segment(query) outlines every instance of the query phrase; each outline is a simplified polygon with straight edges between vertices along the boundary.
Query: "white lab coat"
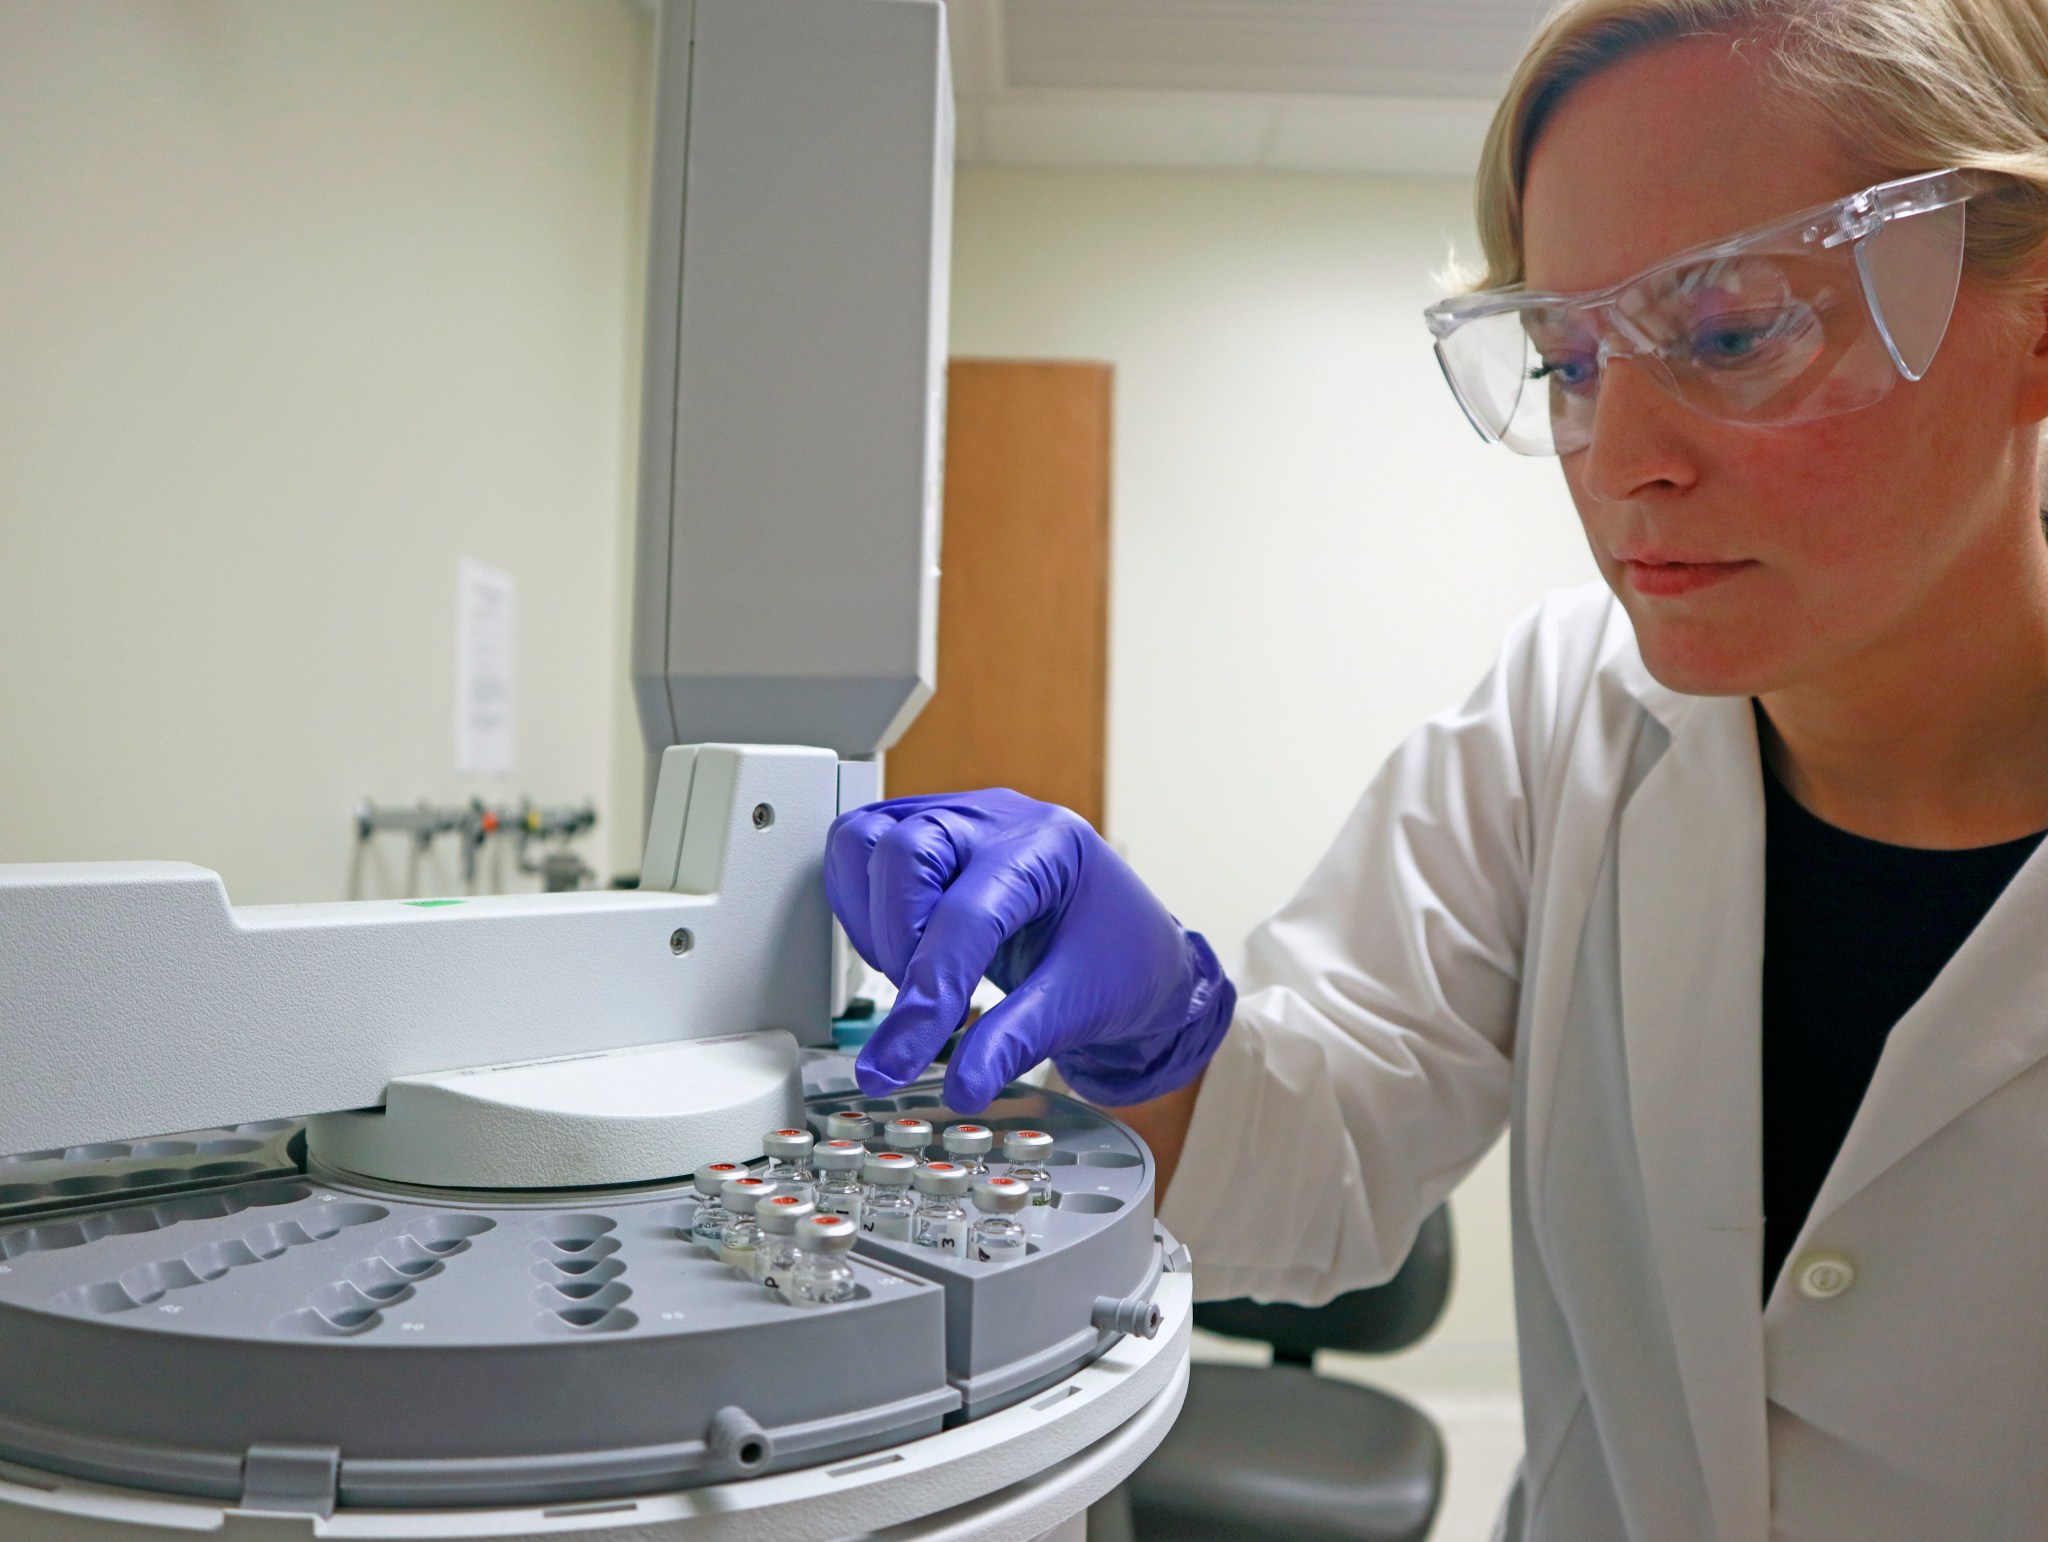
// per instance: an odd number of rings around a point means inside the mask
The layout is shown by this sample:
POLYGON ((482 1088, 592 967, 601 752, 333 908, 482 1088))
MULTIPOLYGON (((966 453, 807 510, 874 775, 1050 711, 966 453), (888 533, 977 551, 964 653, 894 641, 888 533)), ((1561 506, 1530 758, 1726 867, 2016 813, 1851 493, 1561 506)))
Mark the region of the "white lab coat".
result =
POLYGON ((1766 1305, 1761 1302, 1760 995, 1764 878, 1762 774, 1749 702, 1673 694, 1647 675, 1624 614, 1603 590, 1556 595, 1516 625, 1496 668, 1463 708, 1431 721, 1394 754, 1301 892, 1249 942, 1238 1015, 1206 1077, 1164 1221, 1194 1248, 1202 1294, 1316 1301, 1392 1274, 1425 1217, 1509 1127, 1515 1283, 1527 1445, 1519 1487, 1502 1513, 1507 1542, 2041 1542, 2048 1530, 2048 859, 2038 852, 1889 1039, 1865 1100, 1766 1305), (1819 1249, 1848 1256, 1854 1283, 1826 1299, 1801 1290, 1802 1257, 1819 1249))

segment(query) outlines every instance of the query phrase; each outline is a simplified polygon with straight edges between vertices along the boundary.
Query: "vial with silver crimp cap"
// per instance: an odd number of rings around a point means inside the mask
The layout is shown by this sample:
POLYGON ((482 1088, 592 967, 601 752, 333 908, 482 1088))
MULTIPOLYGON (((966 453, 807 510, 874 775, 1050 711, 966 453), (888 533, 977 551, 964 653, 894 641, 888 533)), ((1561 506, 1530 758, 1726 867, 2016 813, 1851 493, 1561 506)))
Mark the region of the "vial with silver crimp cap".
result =
POLYGON ((695 1174, 694 1183, 700 1198, 692 1221, 691 1241, 712 1256, 719 1252, 722 1235, 728 1216, 722 1202, 723 1184, 729 1179, 747 1176, 746 1169, 738 1163, 707 1164, 695 1174))
POLYGON ((786 1293, 790 1274, 795 1262, 794 1234, 801 1222, 816 1213, 812 1201, 803 1195, 779 1190, 758 1203, 755 1213, 762 1237, 756 1253, 755 1277, 766 1287, 786 1293))
POLYGON ((987 1127, 969 1123, 951 1125, 943 1132, 942 1143, 948 1159, 963 1167, 974 1177, 979 1178, 987 1172, 986 1159, 993 1149, 994 1135, 987 1127))
POLYGON ((901 1153, 874 1153, 867 1158, 864 1171, 870 1190, 865 1200, 859 1225, 863 1234, 909 1242, 916 1203, 910 1192, 912 1177, 919 1169, 915 1160, 901 1153))
POLYGON ((906 1155, 922 1164, 933 1138, 932 1126, 928 1121, 912 1117, 898 1117, 890 1120, 883 1128, 883 1138, 888 1150, 906 1155))
POLYGON ((742 1177, 727 1180, 722 1189, 722 1201, 728 1217, 721 1236, 719 1256, 721 1261, 749 1278, 754 1277, 755 1257, 760 1242, 760 1233, 755 1213, 759 1201, 772 1192, 772 1186, 760 1178, 742 1177))
POLYGON ((871 1115, 860 1110, 842 1110, 828 1116, 826 1123, 826 1137, 831 1140, 847 1140, 869 1147, 877 1138, 877 1127, 871 1115))
POLYGON ((969 1233, 969 1256, 978 1262, 1000 1264, 1023 1259, 1028 1251, 1027 1227, 1018 1218, 1031 1203, 1031 1193, 1028 1183, 1008 1176, 979 1179, 971 1188, 971 1197, 979 1216, 969 1233))
POLYGON ((914 1173, 913 1184, 920 1197, 912 1226, 912 1241, 917 1244, 959 1257, 966 1255, 968 1216, 961 1202, 966 1196, 973 1178, 964 1168, 952 1162, 934 1161, 920 1168, 914 1173))
POLYGON ((1027 1183, 1031 1190, 1031 1203, 1038 1206, 1049 1205, 1052 1201, 1052 1180, 1047 1161, 1054 1147, 1054 1139, 1049 1133, 1035 1130, 1013 1130, 1004 1135, 1003 1156, 1010 1165, 1007 1175, 1027 1183))
POLYGON ((815 1214, 799 1225, 796 1233, 797 1253, 786 1294, 792 1305, 804 1307, 833 1304, 854 1298, 858 1286, 849 1258, 856 1236, 856 1226, 843 1216, 815 1214))
POLYGON ((828 1139, 817 1146, 812 1158, 819 1174, 814 1203, 819 1213, 842 1215, 858 1226, 866 1191, 860 1175, 869 1154, 860 1143, 851 1139, 828 1139))
POLYGON ((795 1193, 806 1199, 813 1199, 815 1177, 810 1165, 814 1146, 814 1137, 808 1129, 784 1128, 769 1132, 764 1138, 764 1149, 769 1164, 760 1175, 765 1181, 776 1183, 780 1192, 795 1193))

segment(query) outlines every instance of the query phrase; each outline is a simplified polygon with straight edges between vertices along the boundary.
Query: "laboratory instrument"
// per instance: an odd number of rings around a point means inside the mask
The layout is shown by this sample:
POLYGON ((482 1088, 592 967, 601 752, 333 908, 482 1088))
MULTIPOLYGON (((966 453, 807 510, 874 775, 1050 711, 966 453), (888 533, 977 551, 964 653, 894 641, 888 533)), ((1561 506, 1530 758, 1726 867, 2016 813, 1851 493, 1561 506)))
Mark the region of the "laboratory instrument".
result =
MULTIPOLYGON (((831 1115, 957 1121, 931 1078, 865 1098, 829 1027, 847 992, 821 881, 828 827, 878 793, 878 755, 914 716, 932 682, 951 97, 935 0, 672 0, 661 9, 633 666, 653 788, 638 890, 237 908, 217 875, 182 863, 0 866, 0 1003, 9 1090, 0 1107, 0 1535, 10 1542, 140 1542, 565 1538, 618 1542, 1061 1537, 1158 1443, 1184 1395, 1190 1290, 1185 1255, 1154 1221, 1152 1157, 1121 1123, 1077 1101, 1011 1082, 979 1122, 1055 1133, 1053 1203, 1025 1261, 1000 1270, 888 1235, 821 1236, 822 1299, 803 1309, 703 1253, 697 1221, 713 1206, 760 1207, 766 1130, 827 1134, 831 1115)), ((912 1160, 881 1156, 880 1193, 907 1201, 912 1160)))

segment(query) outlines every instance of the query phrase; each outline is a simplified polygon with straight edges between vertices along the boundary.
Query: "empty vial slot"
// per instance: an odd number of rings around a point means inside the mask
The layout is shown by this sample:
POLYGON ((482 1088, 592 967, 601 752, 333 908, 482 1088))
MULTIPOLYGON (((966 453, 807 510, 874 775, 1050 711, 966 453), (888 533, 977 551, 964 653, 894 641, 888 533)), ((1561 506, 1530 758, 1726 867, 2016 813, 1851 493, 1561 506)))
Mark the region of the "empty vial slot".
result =
POLYGON ((1122 1209, 1125 1201, 1114 1196, 1096 1193, 1055 1191, 1052 1198, 1053 1206, 1062 1210, 1084 1214, 1107 1214, 1122 1209))
POLYGON ((1046 1154, 1043 1160, 1043 1165, 1050 1167, 1074 1166, 1080 1159, 1072 1152, 1056 1148, 1046 1154))
POLYGON ((118 1186, 124 1189, 138 1190, 186 1181, 190 1175, 184 1170, 173 1168, 150 1168, 121 1175, 118 1179, 118 1186))
POLYGON ((192 1156, 200 1149, 196 1143, 186 1140, 161 1139, 136 1143, 132 1148, 132 1155, 139 1159, 160 1159, 192 1156))
POLYGON ((558 1312, 573 1309, 609 1310, 621 1305, 633 1296, 631 1287, 617 1283, 610 1283, 586 1288, 583 1282, 569 1282, 565 1284, 543 1286, 533 1292, 533 1300, 539 1305, 558 1312))
POLYGON ((310 1306, 288 1314, 274 1325, 276 1331, 334 1337, 347 1337, 369 1332, 383 1322, 381 1312, 354 1310, 343 1312, 341 1320, 331 1319, 310 1306))
POLYGON ((132 1153, 132 1147, 127 1143, 103 1143, 66 1148, 61 1154, 61 1160, 76 1162, 99 1161, 126 1158, 132 1153))
POLYGON ((232 1269, 260 1262, 260 1257, 241 1238, 201 1245, 187 1252, 182 1261, 201 1280, 217 1279, 232 1269))
POLYGON ((15 1164, 41 1163, 60 1161, 64 1159, 64 1152, 60 1149, 54 1149, 0 1156, 0 1166, 15 1164))
POLYGON ((47 1186, 53 1195, 65 1197, 82 1197, 105 1192, 121 1187, 121 1179, 109 1175, 96 1174, 76 1176, 57 1180, 47 1186))
POLYGON ((241 1135, 266 1135, 273 1134, 294 1128, 300 1122, 296 1119, 285 1118, 265 1121, 238 1124, 230 1127, 234 1133, 241 1135))
POLYGON ((247 1161, 222 1161, 202 1164, 191 1169, 189 1177, 204 1179, 224 1178, 257 1174, 266 1170, 265 1164, 247 1161))
POLYGON ((104 1315, 132 1310, 142 1305, 116 1281, 106 1281, 86 1286, 76 1287, 57 1296, 52 1304, 61 1310, 90 1312, 104 1315))
POLYGON ((1143 1166, 1142 1158, 1129 1152, 1110 1150, 1090 1150, 1079 1153, 1077 1160, 1080 1166, 1107 1169, 1129 1169, 1143 1166))
POLYGON ((592 1214, 545 1215, 529 1223, 530 1229, 555 1249, 564 1253, 581 1253, 589 1251, 617 1227, 616 1221, 607 1216, 592 1214))
POLYGON ((308 1307, 335 1328, 345 1331, 358 1330, 368 1325, 370 1320, 378 1316, 380 1308, 400 1303, 410 1298, 413 1292, 410 1286, 405 1286, 395 1293, 380 1299, 369 1296, 346 1280, 318 1289, 308 1299, 308 1307))
POLYGON ((568 1273, 588 1272, 595 1269, 621 1251, 621 1243, 615 1238, 606 1237, 593 1242, 586 1252, 563 1253, 550 1243, 536 1243, 532 1251, 535 1257, 553 1267, 568 1273))
POLYGON ((573 1258, 554 1262, 535 1263, 531 1272, 536 1279, 562 1290, 565 1295, 588 1295, 621 1276, 625 1271, 625 1265, 617 1259, 600 1261, 581 1258, 573 1258))
POLYGON ((424 1278, 442 1269, 444 1265, 440 1257, 429 1251, 409 1235, 402 1235, 385 1241, 378 1248, 377 1257, 400 1273, 412 1277, 424 1278))
POLYGON ((542 1312, 535 1320, 535 1330, 548 1334, 569 1334, 578 1335, 626 1331, 638 1325, 638 1318, 630 1311, 578 1305, 559 1310, 542 1312))
POLYGON ((0 1185, 0 1205, 12 1204, 43 1197, 50 1192, 46 1185, 31 1183, 22 1184, 0 1185))
POLYGON ((139 1304, 151 1304, 170 1292, 201 1283, 201 1278, 180 1259, 143 1265, 120 1276, 119 1285, 139 1304))
POLYGON ((446 1267, 438 1259, 430 1260, 425 1270, 402 1271, 381 1257, 372 1257, 351 1266, 346 1272, 346 1280, 368 1297, 381 1304, 397 1301, 410 1294, 413 1282, 430 1278, 446 1267))
POLYGON ((408 1234, 430 1252, 445 1256, 466 1250, 470 1239, 495 1229, 497 1222, 480 1215, 456 1212, 433 1214, 408 1223, 408 1234))
MULTIPOLYGON (((226 1138, 205 1141, 197 1146, 197 1153, 204 1156, 223 1157, 244 1155, 261 1150, 265 1143, 261 1140, 252 1138, 226 1138)), ((137 1147, 137 1155, 144 1155, 143 1148, 137 1147)))

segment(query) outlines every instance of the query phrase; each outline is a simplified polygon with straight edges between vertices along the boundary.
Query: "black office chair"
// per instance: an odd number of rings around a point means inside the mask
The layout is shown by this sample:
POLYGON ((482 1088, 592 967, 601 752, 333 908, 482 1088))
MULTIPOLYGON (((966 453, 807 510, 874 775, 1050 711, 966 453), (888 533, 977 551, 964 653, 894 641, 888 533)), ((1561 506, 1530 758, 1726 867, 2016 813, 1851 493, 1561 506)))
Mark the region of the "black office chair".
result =
POLYGON ((1222 1335, 1270 1342, 1275 1356, 1271 1368, 1200 1364, 1194 1366, 1184 1411, 1164 1442, 1126 1484, 1131 1536, 1143 1542, 1423 1542, 1441 1501, 1445 1458, 1439 1431, 1423 1412, 1387 1393, 1314 1374, 1311 1359, 1318 1348, 1382 1355, 1408 1347, 1430 1332, 1441 1315, 1453 1278, 1453 1245, 1448 1213, 1441 1207, 1428 1218, 1400 1271, 1384 1285, 1347 1293, 1317 1309, 1230 1299, 1196 1306, 1196 1325, 1222 1335))

